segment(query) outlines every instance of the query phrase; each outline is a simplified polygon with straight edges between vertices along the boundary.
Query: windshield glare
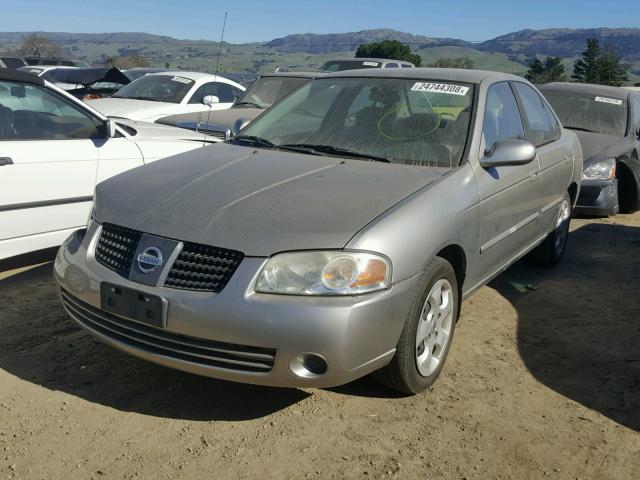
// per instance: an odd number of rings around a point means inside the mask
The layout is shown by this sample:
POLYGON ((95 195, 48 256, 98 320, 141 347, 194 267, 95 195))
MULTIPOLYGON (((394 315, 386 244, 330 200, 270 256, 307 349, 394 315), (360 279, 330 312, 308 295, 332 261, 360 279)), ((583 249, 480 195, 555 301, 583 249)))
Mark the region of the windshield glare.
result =
POLYGON ((310 145, 327 146, 384 159, 397 164, 453 168, 460 163, 468 135, 473 103, 473 86, 449 82, 444 83, 393 78, 332 78, 311 81, 255 120, 242 132, 243 136, 258 137, 276 145, 310 145))
POLYGON ((559 117, 564 127, 623 137, 626 133, 627 123, 627 101, 623 98, 616 98, 606 95, 601 95, 563 91, 553 91, 545 90, 544 95, 552 106, 559 117))
POLYGON ((239 99, 238 104, 247 103, 254 104, 248 106, 258 106, 261 108, 267 108, 299 87, 311 79, 305 78, 281 77, 262 77, 253 82, 244 95, 239 99))
POLYGON ((194 81, 178 75, 147 75, 136 80, 119 90, 113 97, 118 98, 124 98, 146 100, 171 103, 180 103, 193 85, 194 81))

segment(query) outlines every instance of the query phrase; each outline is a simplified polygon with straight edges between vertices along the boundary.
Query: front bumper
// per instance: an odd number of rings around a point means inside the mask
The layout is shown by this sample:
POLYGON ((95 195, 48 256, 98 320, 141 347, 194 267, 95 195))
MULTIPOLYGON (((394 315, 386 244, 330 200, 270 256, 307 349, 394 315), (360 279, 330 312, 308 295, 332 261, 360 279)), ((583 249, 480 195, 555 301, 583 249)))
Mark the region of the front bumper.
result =
POLYGON ((85 235, 77 231, 64 242, 59 251, 54 266, 54 276, 61 289, 61 296, 68 314, 98 339, 129 354, 169 367, 201 375, 239 382, 288 387, 328 387, 344 384, 380 368, 391 360, 417 286, 416 277, 398 283, 384 291, 353 297, 306 297, 258 294, 248 290, 265 258, 245 257, 226 287, 219 294, 148 286, 130 281, 97 262, 93 255, 100 225, 92 223, 85 235), (162 297, 166 303, 166 328, 157 328, 100 311, 100 282, 107 282, 162 297), (322 357, 327 363, 326 373, 317 375, 301 372, 298 361, 301 355, 309 353, 322 357), (270 355, 267 369, 247 369, 245 363, 228 354, 229 349, 244 356, 257 354, 259 364, 270 355), (209 349, 215 361, 201 359, 202 348, 209 349))
POLYGON ((608 180, 583 180, 577 204, 575 208, 575 213, 586 215, 601 216, 610 216, 615 215, 619 212, 617 179, 613 178, 608 180))

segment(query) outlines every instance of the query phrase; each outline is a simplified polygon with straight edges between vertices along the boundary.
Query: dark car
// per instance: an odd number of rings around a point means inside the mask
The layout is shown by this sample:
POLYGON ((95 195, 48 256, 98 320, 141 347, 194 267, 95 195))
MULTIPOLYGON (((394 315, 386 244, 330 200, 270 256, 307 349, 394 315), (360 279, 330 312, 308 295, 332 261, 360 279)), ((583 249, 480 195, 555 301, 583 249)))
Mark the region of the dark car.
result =
POLYGON ((565 128, 574 130, 580 139, 584 156, 584 168, 582 176, 582 186, 575 213, 602 216, 616 215, 619 211, 629 213, 640 209, 640 93, 616 87, 574 83, 559 83, 545 84, 539 88, 553 107, 565 128))
POLYGON ((58 57, 25 57, 24 59, 27 65, 43 65, 50 66, 54 65, 67 66, 79 66, 73 60, 57 58, 58 57))
POLYGON ((224 140, 230 136, 236 122, 240 119, 246 124, 264 112, 267 108, 320 74, 315 72, 298 72, 296 73, 273 73, 263 75, 256 79, 230 109, 207 112, 192 112, 183 114, 173 115, 159 119, 157 123, 204 132, 224 140))
POLYGON ((112 95, 125 85, 129 84, 132 81, 122 72, 116 68, 55 68, 45 72, 41 76, 46 80, 57 85, 59 87, 78 98, 85 100, 107 97, 112 95))
POLYGON ((0 68, 5 68, 9 69, 16 70, 27 65, 25 61, 21 57, 2 56, 0 59, 0 68))

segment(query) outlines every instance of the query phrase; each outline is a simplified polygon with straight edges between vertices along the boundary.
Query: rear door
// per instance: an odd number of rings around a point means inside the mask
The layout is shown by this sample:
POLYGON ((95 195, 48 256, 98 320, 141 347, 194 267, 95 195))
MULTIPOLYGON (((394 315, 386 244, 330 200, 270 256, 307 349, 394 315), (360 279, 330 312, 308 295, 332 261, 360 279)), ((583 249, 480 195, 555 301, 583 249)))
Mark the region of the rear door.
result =
POLYGON ((528 85, 520 82, 512 82, 519 101, 523 115, 527 140, 536 146, 538 158, 540 165, 540 177, 536 184, 540 195, 537 200, 540 213, 540 232, 547 232, 554 227, 557 216, 558 206, 568 188, 573 172, 573 148, 571 142, 561 140, 561 129, 551 109, 541 95, 528 85))
MULTIPOLYGON (((480 195, 481 218, 479 236, 480 246, 479 267, 480 277, 486 277, 495 272, 525 251, 536 240, 538 212, 538 201, 539 193, 536 180, 539 174, 539 163, 535 159, 528 164, 519 166, 507 166, 477 169, 476 178, 480 195)), ((525 139, 524 125, 515 96, 508 81, 492 85, 488 90, 483 121, 483 151, 480 156, 498 140, 525 139)))
POLYGON ((97 171, 98 159, 97 139, 100 135, 100 120, 62 96, 53 91, 38 85, 0 80, 0 259, 30 251, 57 245, 73 230, 85 224, 89 213, 97 171))

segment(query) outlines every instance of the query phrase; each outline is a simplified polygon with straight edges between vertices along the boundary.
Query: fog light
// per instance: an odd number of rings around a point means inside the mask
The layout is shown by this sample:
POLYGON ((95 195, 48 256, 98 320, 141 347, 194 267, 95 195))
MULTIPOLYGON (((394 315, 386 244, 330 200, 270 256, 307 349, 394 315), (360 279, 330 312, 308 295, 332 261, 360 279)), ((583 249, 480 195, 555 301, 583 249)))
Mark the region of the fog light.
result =
POLYGON ((327 361, 320 355, 313 353, 302 353, 293 358, 290 363, 290 370, 297 376, 305 378, 315 378, 325 374, 328 368, 327 361))

